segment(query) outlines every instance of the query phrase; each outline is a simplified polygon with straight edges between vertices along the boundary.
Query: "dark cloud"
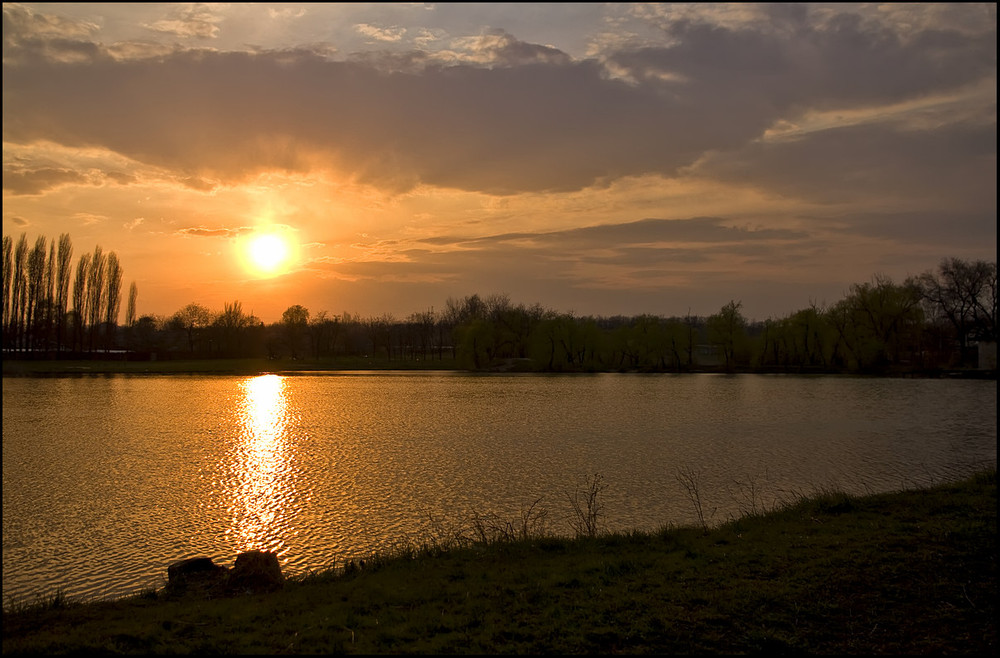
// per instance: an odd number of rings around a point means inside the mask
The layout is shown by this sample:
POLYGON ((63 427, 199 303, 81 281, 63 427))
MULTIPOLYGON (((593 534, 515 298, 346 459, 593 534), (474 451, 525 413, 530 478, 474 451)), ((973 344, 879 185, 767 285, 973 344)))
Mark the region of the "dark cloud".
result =
POLYGON ((996 207, 996 121, 989 125, 959 124, 941 126, 934 130, 915 130, 869 124, 817 131, 791 139, 755 142, 739 150, 713 153, 691 171, 706 177, 762 186, 786 195, 813 199, 826 203, 840 203, 880 197, 882 201, 923 198, 929 203, 967 209, 996 207))
MULTIPOLYGON (((669 45, 617 53, 604 60, 574 61, 556 49, 518 41, 502 30, 482 34, 483 63, 440 64, 423 54, 395 67, 392 59, 333 61, 311 51, 255 52, 179 51, 145 59, 122 60, 88 42, 60 43, 31 41, 4 6, 4 139, 18 144, 45 139, 71 146, 102 146, 142 162, 175 169, 183 176, 234 182, 271 168, 296 172, 332 166, 360 180, 400 191, 420 183, 494 193, 578 189, 624 176, 652 173, 670 176, 709 153, 744 149, 779 119, 805 108, 840 108, 890 103, 953 89, 996 74, 995 31, 979 36, 927 29, 906 39, 844 11, 817 27, 803 10, 785 11, 779 30, 730 29, 687 21, 668 24, 669 45)), ((882 141, 897 153, 927 136, 896 131, 882 141)), ((952 161, 965 154, 966 145, 938 138, 937 153, 952 161)), ((855 152, 859 170, 864 144, 843 145, 845 166, 855 152)))
POLYGON ((922 245, 940 248, 971 250, 996 241, 996 213, 980 213, 935 211, 931 212, 858 213, 837 217, 833 231, 838 232, 885 239, 905 245, 922 245))
POLYGON ((732 221, 714 217, 699 217, 686 219, 664 219, 650 218, 632 222, 600 225, 555 231, 504 233, 481 237, 467 238, 442 236, 424 239, 422 242, 438 245, 449 245, 466 247, 518 243, 549 246, 554 245, 565 247, 608 247, 657 243, 674 243, 697 242, 702 243, 737 242, 771 240, 796 240, 808 237, 804 233, 785 229, 755 228, 748 226, 726 226, 732 221))
POLYGON ((60 168, 46 167, 35 169, 11 169, 5 167, 3 174, 3 191, 18 195, 37 195, 61 185, 88 182, 87 176, 73 170, 60 168))

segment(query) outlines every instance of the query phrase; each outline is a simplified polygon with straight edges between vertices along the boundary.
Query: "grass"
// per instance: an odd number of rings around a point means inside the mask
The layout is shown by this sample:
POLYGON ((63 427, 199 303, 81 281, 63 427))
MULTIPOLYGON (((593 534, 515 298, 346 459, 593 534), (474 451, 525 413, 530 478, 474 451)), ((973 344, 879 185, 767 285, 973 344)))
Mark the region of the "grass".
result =
POLYGON ((280 592, 215 599, 171 596, 161 590, 109 602, 68 602, 64 599, 9 606, 3 614, 3 653, 267 653, 643 653, 994 654, 996 649, 996 468, 960 482, 926 489, 858 497, 833 492, 807 498, 780 510, 749 515, 716 528, 666 528, 657 532, 599 533, 574 539, 531 534, 528 530, 540 511, 526 507, 510 525, 483 518, 481 528, 502 528, 482 541, 458 541, 404 549, 343 568, 289 580, 280 592))

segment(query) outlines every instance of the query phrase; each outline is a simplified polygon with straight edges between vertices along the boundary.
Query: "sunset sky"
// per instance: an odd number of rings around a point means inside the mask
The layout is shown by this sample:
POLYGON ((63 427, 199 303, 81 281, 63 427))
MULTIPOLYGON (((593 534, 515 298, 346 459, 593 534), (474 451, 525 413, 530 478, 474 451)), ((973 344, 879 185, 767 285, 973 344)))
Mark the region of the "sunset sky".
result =
POLYGON ((935 267, 944 256, 996 261, 996 4, 736 4, 83 4, 3 3, 3 233, 15 237, 71 235, 75 258, 99 245, 121 258, 125 286, 137 282, 139 314, 169 315, 191 301, 218 310, 234 299, 268 323, 296 303, 313 312, 410 315, 472 293, 507 293, 512 301, 582 315, 714 313, 731 300, 742 301, 745 316, 761 320, 840 300, 851 285, 883 273, 897 281, 935 267), (250 244, 262 233, 283 241, 286 259, 267 272, 249 261, 250 244))

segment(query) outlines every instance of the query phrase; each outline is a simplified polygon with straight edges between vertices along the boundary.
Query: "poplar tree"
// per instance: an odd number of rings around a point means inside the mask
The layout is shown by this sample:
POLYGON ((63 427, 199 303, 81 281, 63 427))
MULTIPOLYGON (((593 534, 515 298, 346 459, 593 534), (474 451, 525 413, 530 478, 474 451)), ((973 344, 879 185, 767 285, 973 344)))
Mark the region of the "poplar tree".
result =
POLYGON ((39 236, 36 240, 35 244, 28 257, 27 306, 25 327, 28 337, 28 346, 32 349, 36 348, 38 335, 40 331, 40 324, 39 317, 44 295, 44 277, 46 266, 46 240, 45 236, 39 236))
POLYGON ((105 284, 107 268, 107 259, 100 245, 97 245, 92 255, 87 283, 87 290, 89 314, 88 321, 90 333, 90 350, 93 351, 99 332, 104 313, 106 301, 105 296, 105 284))
POLYGON ((23 331, 25 302, 26 298, 27 260, 28 251, 26 234, 22 233, 14 250, 12 288, 11 299, 12 307, 11 314, 12 336, 15 349, 24 349, 24 336, 23 331))
POLYGON ((78 260, 73 288, 73 307, 74 311, 73 344, 74 348, 78 345, 80 350, 83 351, 84 339, 84 331, 88 315, 88 306, 89 302, 88 291, 88 282, 90 278, 90 268, 91 254, 85 253, 78 260))
POLYGON ((104 317, 106 336, 106 348, 113 347, 115 339, 121 299, 122 269, 116 253, 112 251, 108 255, 107 259, 105 312, 104 317))
POLYGON ((72 256, 73 248, 69 234, 61 234, 59 240, 56 270, 55 295, 56 334, 57 351, 62 351, 65 329, 70 281, 72 270, 72 256))
POLYGON ((10 333, 11 325, 10 320, 11 312, 11 290, 13 274, 13 239, 5 234, 2 238, 2 256, 3 290, 2 329, 4 333, 4 345, 6 348, 10 333))

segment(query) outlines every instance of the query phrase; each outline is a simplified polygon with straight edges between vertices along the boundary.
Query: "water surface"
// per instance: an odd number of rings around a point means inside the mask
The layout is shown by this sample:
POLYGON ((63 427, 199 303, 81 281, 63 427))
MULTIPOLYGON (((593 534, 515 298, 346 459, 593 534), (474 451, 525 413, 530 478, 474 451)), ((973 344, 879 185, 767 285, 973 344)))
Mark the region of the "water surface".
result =
POLYGON ((494 512, 510 519, 537 500, 549 531, 571 535, 574 516, 569 500, 596 473, 603 477, 604 526, 616 530, 696 523, 698 516, 676 474, 683 468, 698 473, 705 512, 713 524, 827 488, 859 493, 893 490, 955 479, 996 460, 996 382, 742 375, 488 375, 384 372, 293 376, 127 376, 5 379, 3 385, 3 592, 5 599, 62 592, 70 596, 108 598, 162 583, 169 562, 202 554, 230 566, 239 551, 255 548, 277 551, 287 575, 326 567, 404 543, 444 539, 470 530, 472 515, 494 512))

